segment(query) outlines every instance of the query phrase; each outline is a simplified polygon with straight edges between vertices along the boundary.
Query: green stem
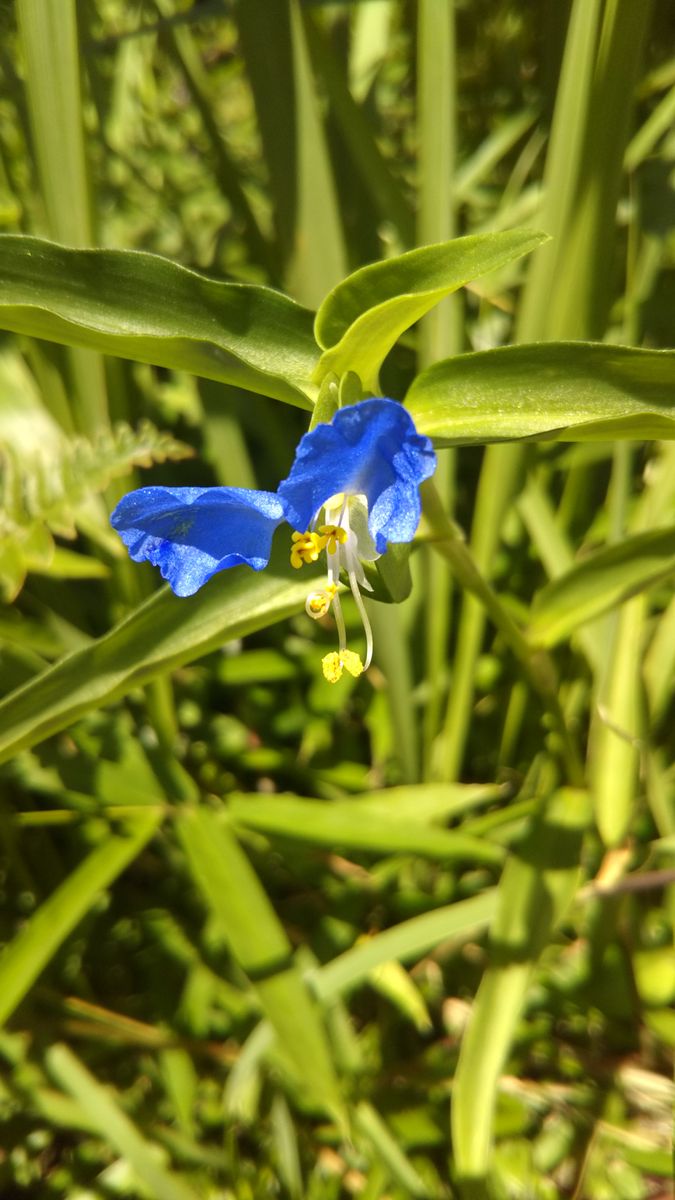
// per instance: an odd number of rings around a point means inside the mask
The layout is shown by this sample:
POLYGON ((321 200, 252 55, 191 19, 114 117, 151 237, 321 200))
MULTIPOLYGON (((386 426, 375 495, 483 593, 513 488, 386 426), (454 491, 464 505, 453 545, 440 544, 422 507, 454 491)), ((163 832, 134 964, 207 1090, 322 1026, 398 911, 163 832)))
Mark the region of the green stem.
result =
POLYGON ((564 714, 559 701, 557 672, 552 659, 544 649, 532 646, 480 571, 470 551, 444 510, 433 482, 428 479, 422 486, 424 513, 432 539, 432 547, 449 562, 457 582, 477 599, 522 667, 531 686, 552 718, 561 743, 561 749, 571 783, 579 786, 584 778, 580 756, 566 724, 564 714))
MULTIPOLYGON (((454 0, 439 4, 437 0, 419 0, 417 30, 417 68, 418 200, 417 243, 421 245, 449 240, 455 236, 457 223, 455 191, 457 125, 457 71, 454 0)), ((452 582, 445 564, 429 554, 426 561, 425 649, 425 672, 428 686, 423 725, 424 774, 427 779, 432 772, 432 752, 439 725, 445 682, 452 600, 452 582)), ((426 316, 420 324, 418 340, 418 364, 421 369, 443 358, 460 353, 463 347, 463 307, 461 294, 449 297, 426 316)), ((447 451, 439 462, 436 478, 437 485, 450 511, 454 489, 455 456, 453 451, 447 451)))
MULTIPOLYGON (((455 658, 452 673, 452 687, 449 695, 438 767, 440 778, 448 782, 456 779, 461 769, 473 702, 476 661, 480 652, 485 626, 485 609, 470 595, 465 595, 462 600, 455 658)), ((485 452, 472 524, 471 553, 477 568, 483 577, 489 576, 490 566, 495 556, 504 515, 512 499, 520 475, 523 458, 522 445, 488 446, 485 452)))

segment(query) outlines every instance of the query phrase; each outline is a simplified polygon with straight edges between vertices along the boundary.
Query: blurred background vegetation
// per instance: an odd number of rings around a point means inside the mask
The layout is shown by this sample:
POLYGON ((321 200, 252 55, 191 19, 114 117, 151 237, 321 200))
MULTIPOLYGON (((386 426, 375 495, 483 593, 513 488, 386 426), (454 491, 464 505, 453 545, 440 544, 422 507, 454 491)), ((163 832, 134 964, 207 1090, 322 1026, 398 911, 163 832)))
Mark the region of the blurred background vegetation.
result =
MULTIPOLYGON (((129 643, 97 640, 150 596, 159 582, 149 568, 128 564, 105 515, 122 493, 140 482, 273 487, 287 472, 307 415, 269 398, 184 374, 4 333, 0 342, 0 632, 2 757, 0 772, 0 1062, 0 1187, 6 1199, 201 1198, 481 1197, 653 1200, 672 1196, 675 858, 672 577, 625 582, 620 548, 630 536, 675 525, 675 456, 669 443, 530 443, 441 451, 438 484, 480 567, 516 620, 527 620, 534 593, 578 563, 598 561, 595 578, 616 576, 616 603, 573 614, 556 648, 557 696, 575 743, 568 751, 502 638, 424 546, 412 556, 413 593, 401 606, 371 605, 377 656, 369 676, 330 689, 317 668, 334 635, 298 615, 220 647, 217 624, 136 676, 129 643), (73 654, 72 665, 50 682, 49 666, 73 654), (473 1006, 474 1034, 457 1056, 473 1006)), ((526 224, 554 235, 550 246, 446 300, 392 351, 382 374, 386 394, 401 398, 416 369, 444 356, 519 340, 590 339, 663 349, 675 341, 675 18, 668 0, 335 0, 18 0, 0 5, 0 228, 75 245, 149 250, 217 278, 273 285, 311 309, 351 269, 421 244, 526 224)))

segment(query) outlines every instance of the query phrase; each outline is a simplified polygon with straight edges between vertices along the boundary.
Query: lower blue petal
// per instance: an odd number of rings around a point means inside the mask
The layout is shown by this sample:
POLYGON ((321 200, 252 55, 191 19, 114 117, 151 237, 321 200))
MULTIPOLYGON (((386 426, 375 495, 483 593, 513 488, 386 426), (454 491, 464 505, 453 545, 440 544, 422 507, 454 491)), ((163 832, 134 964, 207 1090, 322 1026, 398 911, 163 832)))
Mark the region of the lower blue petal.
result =
POLYGON ((388 398, 366 400, 339 410, 329 424, 319 424, 301 439, 289 477, 280 485, 278 493, 285 506, 287 519, 298 531, 307 529, 326 500, 337 493, 364 494, 368 502, 370 532, 380 553, 384 552, 388 541, 405 542, 412 540, 420 519, 421 507, 419 495, 420 482, 432 475, 436 467, 436 458, 430 439, 417 433, 411 417, 401 405, 388 398))
POLYGON ((157 566, 177 596, 192 596, 213 574, 244 562, 259 571, 268 564, 274 531, 284 516, 284 507, 275 494, 256 490, 220 487, 198 488, 147 487, 131 492, 120 501, 111 517, 111 524, 119 532, 134 561, 146 560, 157 566))

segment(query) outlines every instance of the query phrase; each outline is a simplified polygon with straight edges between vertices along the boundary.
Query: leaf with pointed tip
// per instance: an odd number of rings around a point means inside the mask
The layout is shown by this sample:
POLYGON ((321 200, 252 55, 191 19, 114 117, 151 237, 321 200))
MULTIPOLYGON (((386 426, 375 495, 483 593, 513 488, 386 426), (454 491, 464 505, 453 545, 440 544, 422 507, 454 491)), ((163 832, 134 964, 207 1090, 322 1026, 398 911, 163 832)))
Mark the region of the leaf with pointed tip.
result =
POLYGON ((400 335, 449 294, 476 278, 501 267, 534 249, 546 240, 546 234, 521 229, 492 234, 474 235, 435 245, 426 246, 362 268, 345 279, 327 295, 318 310, 315 323, 315 337, 324 352, 316 369, 315 380, 319 383, 330 371, 340 376, 347 371, 354 371, 361 379, 365 390, 377 393, 380 366, 400 335))
POLYGON ((138 685, 222 646, 225 642, 266 627, 303 609, 309 580, 290 576, 286 553, 277 553, 264 573, 255 573, 245 566, 232 568, 217 575, 194 597, 178 599, 165 587, 144 603, 104 636, 71 654, 6 697, 0 704, 0 761, 66 727, 87 712, 105 705, 138 685))
POLYGON ((489 442, 529 438, 581 441, 589 440, 675 438, 675 353, 584 342, 564 342, 513 346, 467 354, 440 362, 421 373, 412 383, 405 401, 419 431, 433 438, 437 445, 489 442))
POLYGON ((281 294, 262 286, 215 281, 158 256, 136 251, 70 249, 38 238, 6 235, 0 238, 0 328, 68 345, 88 347, 112 355, 181 370, 242 387, 306 409, 312 408, 313 390, 310 381, 319 355, 312 336, 312 313, 281 294))
POLYGON ((584 623, 675 574, 675 526, 634 535, 617 544, 610 545, 547 583, 535 598, 531 613, 529 635, 536 644, 551 646, 573 633, 584 623))

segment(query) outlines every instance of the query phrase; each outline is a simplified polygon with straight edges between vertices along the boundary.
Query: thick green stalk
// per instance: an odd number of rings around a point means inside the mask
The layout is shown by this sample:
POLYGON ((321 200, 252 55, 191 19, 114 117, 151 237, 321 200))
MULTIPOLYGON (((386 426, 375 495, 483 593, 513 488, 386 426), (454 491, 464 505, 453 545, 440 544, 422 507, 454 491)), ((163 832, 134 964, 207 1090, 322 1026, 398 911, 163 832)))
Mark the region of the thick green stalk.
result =
MULTIPOLYGON (((544 199, 540 219, 542 229, 551 235, 551 241, 534 253, 521 300, 517 325, 517 340, 522 341, 543 340, 566 336, 565 331, 551 317, 551 300, 557 287, 558 273, 566 256, 569 227, 575 216, 575 201, 584 158, 586 134, 590 124, 596 49, 600 35, 603 0, 575 0, 571 10, 544 174, 544 199)), ((574 267, 584 273, 584 264, 577 262, 574 267)), ((577 288, 583 288, 583 280, 577 279, 577 288)), ((590 262, 586 269, 593 269, 590 262)))
POLYGON ((548 319, 551 328, 564 331, 564 337, 600 339, 604 334, 614 286, 615 215, 620 193, 623 161, 628 137, 634 90, 642 60, 642 50, 649 30, 652 6, 650 0, 608 0, 605 11, 590 101, 586 138, 578 183, 574 197, 574 214, 565 239, 565 251, 559 259, 555 287, 550 294, 548 319))
MULTIPOLYGON (((476 661, 481 650, 485 626, 485 607, 472 595, 465 595, 463 599, 451 685, 442 740, 436 766, 439 778, 450 781, 457 778, 460 771, 471 717, 476 661)), ((477 567, 485 579, 490 579, 504 514, 517 487, 522 461, 521 447, 487 447, 478 487, 471 539, 471 552, 477 567)))
MULTIPOLYGON (((456 114, 457 80, 454 0, 418 0, 417 57, 418 199, 417 244, 421 245, 450 240, 456 233, 456 215, 454 199, 454 179, 456 164, 456 114)), ((430 554, 427 558, 426 621, 426 671, 428 695, 424 716, 424 775, 429 776, 432 746, 438 730, 446 666, 452 594, 452 583, 446 565, 430 554)), ((461 294, 454 294, 434 309, 419 325, 418 360, 420 369, 461 351, 463 310, 461 294)), ((436 476, 436 483, 451 512, 454 487, 454 452, 448 451, 441 456, 436 476)))
MULTIPOLYGON (((50 235, 59 241, 74 246, 93 245, 94 235, 82 116, 79 48, 75 0, 17 0, 17 13, 26 69, 25 83, 33 145, 50 235)), ((82 432, 92 434, 109 420, 104 372, 101 357, 91 352, 73 348, 68 351, 73 387, 73 404, 75 423, 82 432)))

